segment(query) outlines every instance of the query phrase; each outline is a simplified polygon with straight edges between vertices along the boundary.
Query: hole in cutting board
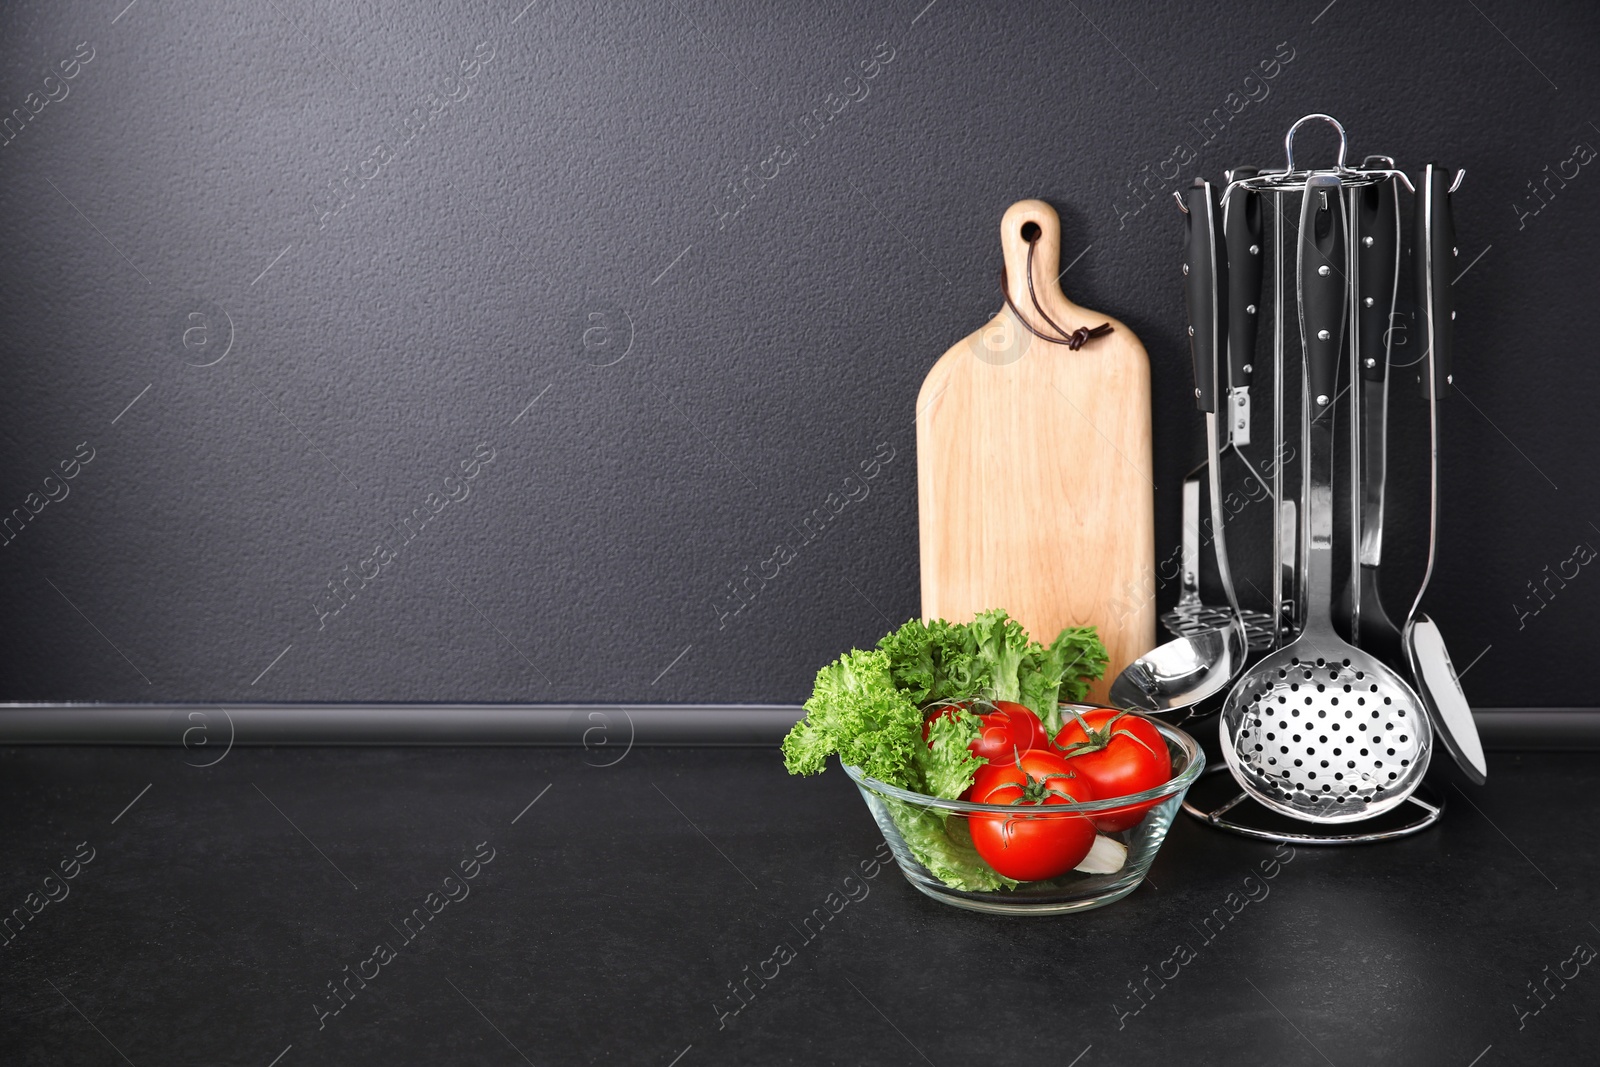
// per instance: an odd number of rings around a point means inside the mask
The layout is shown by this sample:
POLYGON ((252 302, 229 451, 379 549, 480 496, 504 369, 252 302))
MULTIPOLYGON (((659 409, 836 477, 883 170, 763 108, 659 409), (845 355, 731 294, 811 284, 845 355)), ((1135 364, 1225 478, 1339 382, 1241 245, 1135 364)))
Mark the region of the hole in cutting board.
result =
POLYGON ((1021 228, 1020 234, 1024 241, 1031 243, 1039 239, 1042 233, 1041 229, 1037 223, 1030 221, 1024 224, 1021 228))

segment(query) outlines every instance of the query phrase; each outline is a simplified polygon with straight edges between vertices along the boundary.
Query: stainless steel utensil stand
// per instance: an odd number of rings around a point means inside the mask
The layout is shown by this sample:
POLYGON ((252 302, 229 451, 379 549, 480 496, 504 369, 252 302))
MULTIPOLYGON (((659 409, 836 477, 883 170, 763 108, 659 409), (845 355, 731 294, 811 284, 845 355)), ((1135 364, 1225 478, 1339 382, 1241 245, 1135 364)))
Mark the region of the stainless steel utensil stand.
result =
MULTIPOLYGON (((1387 157, 1369 156, 1359 168, 1345 165, 1347 143, 1343 127, 1327 115, 1311 115, 1297 121, 1286 136, 1285 169, 1230 181, 1224 201, 1238 188, 1258 193, 1272 213, 1273 357, 1271 494, 1279 511, 1274 524, 1272 601, 1277 650, 1304 636, 1312 639, 1289 654, 1311 657, 1290 671, 1332 671, 1341 700, 1334 700, 1314 678, 1293 695, 1293 705, 1310 704, 1287 732, 1278 730, 1278 717, 1293 718, 1288 689, 1299 677, 1279 679, 1276 660, 1268 673, 1248 667, 1227 702, 1233 716, 1220 732, 1241 789, 1226 790, 1220 765, 1201 779, 1182 807, 1190 816, 1212 827, 1253 838, 1309 845, 1341 845, 1389 840, 1417 833, 1438 822, 1446 808, 1442 794, 1422 784, 1417 764, 1427 767, 1429 723, 1409 685, 1374 659, 1355 633, 1357 647, 1318 658, 1335 645, 1321 616, 1327 614, 1333 500, 1329 480, 1333 393, 1350 395, 1346 416, 1350 430, 1350 567, 1361 567, 1362 434, 1387 414, 1379 407, 1363 419, 1356 280, 1358 230, 1354 208, 1361 191, 1390 181, 1414 194, 1416 187, 1387 157), (1344 237, 1352 250, 1344 283, 1347 299, 1337 327, 1330 324, 1309 340, 1300 336, 1300 317, 1285 302, 1296 289, 1296 253, 1302 250, 1301 211, 1314 184, 1323 202, 1340 201, 1344 237), (1315 761, 1332 758, 1350 725, 1333 738, 1332 722, 1346 718, 1345 706, 1367 689, 1363 680, 1380 684, 1371 695, 1373 705, 1411 709, 1408 716, 1391 715, 1397 734, 1410 731, 1416 761, 1404 768, 1409 782, 1394 781, 1387 765, 1377 772, 1348 744, 1333 766, 1315 761), (1312 120, 1326 122, 1337 131, 1341 144, 1337 165, 1317 171, 1294 166, 1293 133, 1312 120), (1296 460, 1312 459, 1317 470, 1303 465, 1298 486, 1284 475, 1292 444, 1286 431, 1285 410, 1298 399, 1302 413, 1296 460), (1357 762, 1351 778, 1337 783, 1337 790, 1350 790, 1347 805, 1331 803, 1322 782, 1350 757, 1357 762), (1290 350, 1290 337, 1301 337, 1302 347, 1324 338, 1316 357, 1323 377, 1314 391, 1299 368, 1307 365, 1307 349, 1290 350), (1327 349, 1342 331, 1351 338, 1347 358, 1330 388, 1327 349), (1317 620, 1310 619, 1306 584, 1313 550, 1317 552, 1317 620), (1272 768, 1259 748, 1268 745, 1271 730, 1279 735, 1272 745, 1290 745, 1272 768), (1315 759, 1302 749, 1316 741, 1313 736, 1287 738, 1298 730, 1329 733, 1315 759), (1356 799, 1352 781, 1361 781, 1362 796, 1374 788, 1376 803, 1356 799), (1313 458, 1306 450, 1313 430, 1318 438, 1313 458), (1227 748, 1241 743, 1253 746, 1248 755, 1227 748), (1315 515, 1308 513, 1309 494, 1315 493, 1315 515), (1279 711, 1278 689, 1283 689, 1283 711, 1279 711), (1308 772, 1328 768, 1321 778, 1308 772)), ((1330 295, 1319 289, 1325 317, 1330 295)), ((1325 286, 1330 266, 1318 270, 1325 286)), ((1353 611, 1364 608, 1358 591, 1353 611)))
POLYGON ((1261 816, 1266 815, 1243 790, 1225 790, 1222 795, 1233 794, 1225 802, 1204 808, 1197 794, 1210 791, 1211 783, 1228 770, 1221 764, 1208 767, 1186 796, 1182 808, 1186 814, 1212 827, 1246 837, 1298 845, 1343 845, 1373 843, 1411 836, 1432 826, 1442 818, 1446 806, 1445 795, 1424 783, 1391 816, 1379 816, 1370 829, 1361 823, 1341 825, 1337 827, 1302 824, 1304 828, 1293 830, 1274 828, 1261 824, 1261 816))

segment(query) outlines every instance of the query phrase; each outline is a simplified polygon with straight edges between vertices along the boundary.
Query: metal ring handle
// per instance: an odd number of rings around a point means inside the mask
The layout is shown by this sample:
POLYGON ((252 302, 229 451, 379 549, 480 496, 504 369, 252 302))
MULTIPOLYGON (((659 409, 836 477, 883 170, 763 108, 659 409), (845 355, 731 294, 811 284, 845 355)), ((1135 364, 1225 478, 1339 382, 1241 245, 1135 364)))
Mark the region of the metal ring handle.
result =
POLYGON ((1294 173, 1296 169, 1293 154, 1293 141, 1296 133, 1303 125, 1314 120, 1320 120, 1329 124, 1337 131, 1339 138, 1339 151, 1335 169, 1341 171, 1346 170, 1347 136, 1342 124, 1332 117, 1321 113, 1315 113, 1300 118, 1289 129, 1285 138, 1286 164, 1286 173, 1294 173))

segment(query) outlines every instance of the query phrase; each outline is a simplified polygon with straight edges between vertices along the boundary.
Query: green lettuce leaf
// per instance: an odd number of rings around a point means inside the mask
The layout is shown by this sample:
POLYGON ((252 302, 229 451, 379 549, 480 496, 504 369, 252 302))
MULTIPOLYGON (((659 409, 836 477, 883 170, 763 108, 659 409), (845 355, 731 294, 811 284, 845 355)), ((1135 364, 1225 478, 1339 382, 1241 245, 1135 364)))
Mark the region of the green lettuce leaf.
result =
POLYGON ((878 647, 890 657, 890 670, 897 684, 921 706, 966 698, 988 687, 987 672, 976 653, 976 643, 968 626, 937 620, 925 623, 919 619, 912 619, 880 640, 878 647))
POLYGON ((859 768, 871 778, 932 796, 955 798, 968 788, 983 760, 972 755, 968 747, 982 726, 974 714, 953 707, 929 724, 927 741, 923 736, 924 712, 908 691, 897 686, 891 673, 889 654, 881 650, 853 651, 819 671, 805 714, 781 743, 786 766, 791 773, 806 775, 822 772, 829 756, 837 754, 843 762, 859 768))
POLYGON ((993 700, 1021 701, 1022 693, 1019 670, 1033 645, 1023 627, 1003 610, 993 609, 978 614, 968 626, 976 646, 977 657, 987 675, 988 696, 993 700))
POLYGON ((986 864, 973 846, 964 818, 950 817, 937 809, 921 808, 893 798, 883 797, 883 801, 901 835, 917 860, 942 882, 954 889, 968 891, 990 891, 1017 886, 1017 882, 998 873, 986 864))
POLYGON ((976 715, 963 709, 949 708, 928 721, 928 742, 922 745, 915 760, 920 784, 911 788, 927 795, 950 799, 958 798, 973 783, 977 769, 988 761, 972 754, 968 746, 979 734, 982 724, 976 715))
POLYGON ((884 652, 854 650, 818 671, 812 696, 805 704, 806 713, 781 743, 785 764, 790 773, 806 775, 822 772, 827 757, 835 753, 846 763, 860 768, 870 777, 907 788, 917 788, 916 781, 921 778, 918 749, 927 749, 921 734, 923 715, 917 704, 895 685, 888 668, 889 658, 884 652))
POLYGON ((888 658, 892 678, 897 686, 919 705, 928 704, 938 681, 939 665, 935 657, 935 640, 928 626, 919 619, 913 618, 883 637, 877 646, 888 658))
POLYGON ((1102 676, 1108 663, 1107 651, 1092 627, 1065 627, 1048 648, 1034 642, 1019 672, 1022 701, 1040 717, 1052 737, 1062 726, 1059 704, 1081 702, 1087 694, 1090 683, 1102 676))

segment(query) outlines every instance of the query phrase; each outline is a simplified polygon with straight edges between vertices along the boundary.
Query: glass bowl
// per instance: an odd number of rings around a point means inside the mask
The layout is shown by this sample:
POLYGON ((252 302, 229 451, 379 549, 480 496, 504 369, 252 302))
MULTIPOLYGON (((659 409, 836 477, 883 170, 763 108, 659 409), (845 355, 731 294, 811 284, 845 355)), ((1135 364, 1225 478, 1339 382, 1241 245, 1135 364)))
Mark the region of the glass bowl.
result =
POLYGON ((1098 839, 1090 859, 1102 858, 1098 873, 1077 869, 1047 880, 1015 882, 996 873, 976 852, 968 826, 970 818, 1018 818, 1018 807, 972 803, 929 796, 871 779, 854 766, 843 768, 857 785, 906 879, 917 889, 936 900, 962 908, 1000 914, 1058 914, 1089 910, 1112 903, 1131 893, 1144 878, 1188 790, 1204 769, 1205 758, 1198 743, 1185 731, 1143 715, 1166 740, 1175 774, 1162 787, 1109 800, 1030 807, 1028 819, 1095 819, 1101 824, 1127 823, 1127 809, 1149 805, 1137 823, 1126 829, 1099 832, 1127 849, 1119 867, 1108 871, 1120 850, 1098 839))

